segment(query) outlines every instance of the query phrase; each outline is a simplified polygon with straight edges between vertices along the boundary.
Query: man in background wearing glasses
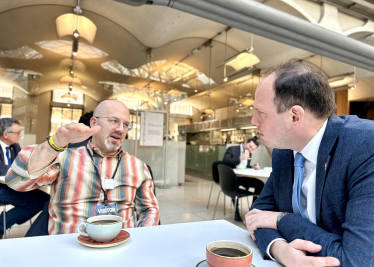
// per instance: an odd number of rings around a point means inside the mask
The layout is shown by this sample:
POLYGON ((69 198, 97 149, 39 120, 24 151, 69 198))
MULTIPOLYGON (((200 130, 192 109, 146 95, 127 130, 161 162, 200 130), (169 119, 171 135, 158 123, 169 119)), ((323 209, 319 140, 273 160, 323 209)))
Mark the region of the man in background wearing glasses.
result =
POLYGON ((111 210, 115 209, 115 213, 123 218, 123 228, 150 226, 157 225, 159 218, 159 210, 157 201, 153 192, 154 185, 149 170, 143 162, 123 150, 121 145, 127 133, 132 127, 129 111, 123 103, 117 100, 104 100, 98 104, 90 121, 90 127, 80 123, 70 123, 59 128, 56 133, 39 146, 29 146, 22 149, 5 178, 7 185, 18 191, 28 191, 45 185, 52 184, 51 197, 49 208, 49 217, 48 230, 49 234, 56 234, 75 233, 79 224, 90 217, 98 215, 103 210, 111 210), (70 143, 78 143, 89 138, 93 136, 86 146, 68 148, 70 143))
MULTIPOLYGON (((39 190, 34 190, 26 193, 22 192, 18 192, 8 187, 0 177, 0 203, 13 205, 14 208, 6 212, 6 225, 7 229, 16 224, 22 224, 28 221, 40 211, 43 207, 45 202, 49 201, 49 195, 39 190)), ((0 176, 5 176, 15 158, 21 149, 18 143, 19 140, 22 135, 20 129, 20 122, 12 118, 4 118, 0 120, 0 176)), ((0 215, 0 240, 4 233, 3 218, 3 214, 0 215)))

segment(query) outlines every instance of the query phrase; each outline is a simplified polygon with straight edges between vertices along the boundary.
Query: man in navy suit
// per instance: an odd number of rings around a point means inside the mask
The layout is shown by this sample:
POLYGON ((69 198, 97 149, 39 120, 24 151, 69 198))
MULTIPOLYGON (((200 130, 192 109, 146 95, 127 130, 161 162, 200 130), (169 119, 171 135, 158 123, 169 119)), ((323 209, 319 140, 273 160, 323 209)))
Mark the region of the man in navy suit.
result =
POLYGON ((246 224, 250 234, 260 249, 264 258, 271 258, 287 266, 374 266, 374 133, 374 122, 360 119, 355 116, 338 116, 334 114, 336 108, 327 77, 321 72, 299 62, 289 62, 269 71, 257 88, 254 102, 255 112, 251 122, 256 125, 265 145, 275 148, 273 152, 273 170, 260 196, 254 204, 252 209, 246 216, 246 224))
MULTIPOLYGON (((231 167, 232 168, 236 168, 237 165, 245 163, 248 168, 260 169, 259 163, 256 163, 252 166, 250 165, 251 161, 251 156, 252 156, 251 152, 257 148, 259 144, 257 140, 252 137, 245 142, 238 146, 233 146, 228 148, 225 154, 223 159, 223 163, 231 167), (248 153, 245 151, 248 150, 248 153)), ((260 194, 265 184, 260 180, 253 178, 237 177, 238 186, 243 186, 247 191, 250 187, 255 189, 254 193, 257 195, 260 194)), ((239 210, 239 200, 235 209, 235 215, 234 219, 237 221, 242 221, 239 210)), ((234 206, 235 204, 235 199, 231 199, 234 206)), ((254 200, 256 199, 254 196, 254 200)))
MULTIPOLYGON (((27 192, 18 192, 10 188, 5 184, 0 183, 0 203, 12 205, 16 207, 6 212, 6 225, 7 229, 16 223, 18 224, 22 224, 29 220, 39 212, 42 210, 44 204, 49 200, 50 196, 42 191, 38 190, 35 190, 27 192)), ((21 149, 18 143, 20 136, 21 138, 20 121, 10 118, 0 119, 0 176, 5 176, 12 163, 21 149)), ((3 217, 3 213, 0 216, 0 240, 4 234, 3 217)))

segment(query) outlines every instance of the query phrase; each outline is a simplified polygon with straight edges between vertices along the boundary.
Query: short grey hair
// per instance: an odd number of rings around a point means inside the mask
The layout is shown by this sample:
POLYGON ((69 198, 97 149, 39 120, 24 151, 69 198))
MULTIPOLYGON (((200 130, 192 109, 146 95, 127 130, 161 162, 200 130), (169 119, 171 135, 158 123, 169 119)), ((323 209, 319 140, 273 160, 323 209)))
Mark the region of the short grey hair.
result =
POLYGON ((1 119, 0 120, 0 136, 3 136, 4 132, 11 132, 11 129, 14 124, 16 124, 20 125, 20 122, 18 120, 11 118, 3 118, 1 119))

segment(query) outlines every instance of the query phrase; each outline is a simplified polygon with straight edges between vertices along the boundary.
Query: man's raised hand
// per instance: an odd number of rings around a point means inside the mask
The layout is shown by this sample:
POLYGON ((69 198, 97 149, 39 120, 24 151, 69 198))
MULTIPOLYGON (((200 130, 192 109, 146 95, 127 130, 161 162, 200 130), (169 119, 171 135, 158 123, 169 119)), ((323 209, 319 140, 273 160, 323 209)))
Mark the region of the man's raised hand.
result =
POLYGON ((78 143, 83 141, 87 139, 91 136, 97 133, 101 130, 101 127, 97 125, 91 128, 81 123, 76 123, 72 122, 72 123, 67 124, 59 128, 56 133, 53 137, 53 140, 55 144, 61 147, 64 147, 70 143, 78 143))

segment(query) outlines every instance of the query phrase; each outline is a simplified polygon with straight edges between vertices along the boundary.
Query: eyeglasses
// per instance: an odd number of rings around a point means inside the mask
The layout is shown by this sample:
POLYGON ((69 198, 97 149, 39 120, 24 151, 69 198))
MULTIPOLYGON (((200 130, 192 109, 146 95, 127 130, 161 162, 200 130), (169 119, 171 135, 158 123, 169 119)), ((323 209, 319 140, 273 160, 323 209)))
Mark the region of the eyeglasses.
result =
MULTIPOLYGON (((114 117, 94 117, 98 119, 101 118, 107 118, 110 125, 114 127, 119 127, 121 123, 121 122, 118 118, 114 117)), ((131 130, 133 128, 133 124, 128 122, 124 122, 123 124, 123 128, 129 130, 131 130)))
POLYGON ((18 135, 18 136, 21 135, 21 132, 13 132, 9 131, 8 133, 10 133, 18 135))

